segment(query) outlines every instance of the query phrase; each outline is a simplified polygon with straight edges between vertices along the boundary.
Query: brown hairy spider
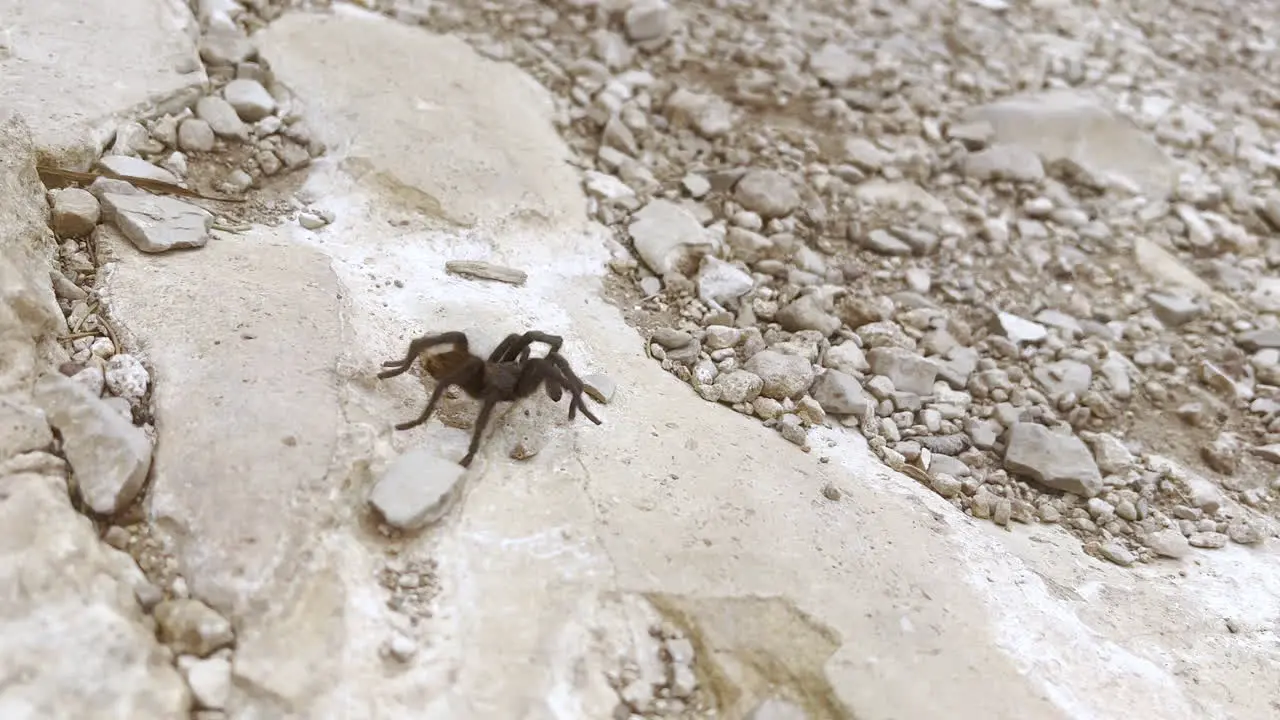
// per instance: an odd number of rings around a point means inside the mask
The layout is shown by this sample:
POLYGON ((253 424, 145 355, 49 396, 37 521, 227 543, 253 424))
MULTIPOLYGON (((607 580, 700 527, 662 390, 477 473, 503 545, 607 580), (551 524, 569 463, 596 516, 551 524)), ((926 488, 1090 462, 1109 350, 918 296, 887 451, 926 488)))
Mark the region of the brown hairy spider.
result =
POLYGON ((459 464, 468 468, 479 447, 481 436, 497 402, 511 402, 530 396, 542 385, 553 402, 559 402, 564 389, 570 392, 569 419, 573 420, 579 410, 598 426, 602 423, 582 402, 583 384, 558 351, 564 340, 560 337, 532 330, 521 335, 509 334, 486 360, 469 352, 467 336, 461 332, 448 332, 420 337, 412 341, 404 358, 383 363, 384 370, 376 377, 384 379, 404 373, 425 350, 438 345, 453 345, 448 351, 428 355, 423 364, 427 371, 437 382, 426 408, 418 418, 394 426, 398 430, 405 430, 426 422, 446 389, 455 384, 473 398, 483 401, 467 453, 459 464), (551 347, 545 357, 530 358, 530 344, 541 341, 551 347))

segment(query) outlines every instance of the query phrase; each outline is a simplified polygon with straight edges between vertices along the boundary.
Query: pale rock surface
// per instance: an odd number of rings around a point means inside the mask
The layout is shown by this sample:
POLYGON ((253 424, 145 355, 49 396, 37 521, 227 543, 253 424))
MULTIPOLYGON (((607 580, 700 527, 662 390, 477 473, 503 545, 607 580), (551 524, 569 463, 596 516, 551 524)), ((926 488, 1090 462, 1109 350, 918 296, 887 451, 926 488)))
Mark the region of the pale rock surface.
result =
MULTIPOLYGON (((431 650, 454 679, 423 666, 400 679, 370 680, 372 671, 342 646, 363 641, 345 634, 339 621, 368 626, 345 608, 343 587, 367 576, 368 570, 338 570, 319 552, 288 597, 300 599, 283 626, 254 630, 261 638, 237 641, 238 682, 262 683, 302 715, 322 714, 340 695, 334 683, 377 683, 379 702, 407 703, 422 718, 546 716, 549 672, 557 676, 579 663, 602 668, 590 642, 603 599, 621 586, 664 588, 694 623, 716 623, 728 602, 738 608, 731 623, 773 628, 755 635, 760 644, 791 636, 819 668, 834 647, 792 611, 792 600, 760 602, 750 598, 807 588, 806 609, 817 608, 841 635, 883 645, 878 652, 900 653, 902 637, 883 637, 856 607, 886 603, 884 586, 862 581, 833 579, 829 565, 793 561, 813 551, 815 533, 841 546, 848 533, 812 525, 807 496, 774 488, 823 485, 824 466, 797 462, 793 448, 773 431, 736 424, 731 432, 721 424, 733 416, 710 404, 687 403, 687 392, 653 365, 637 361, 639 341, 595 291, 598 281, 586 268, 605 262, 604 246, 568 214, 537 230, 501 219, 537 207, 582 207, 579 178, 547 173, 559 142, 508 87, 507 68, 479 61, 454 43, 344 11, 332 17, 288 15, 257 36, 260 51, 283 83, 306 99, 316 131, 326 143, 440 199, 442 212, 458 217, 457 196, 433 190, 453 184, 470 188, 504 178, 499 192, 522 199, 492 207, 490 218, 506 230, 484 236, 508 265, 536 267, 536 258, 560 257, 520 290, 468 285, 416 257, 436 257, 458 240, 447 234, 391 238, 354 208, 339 215, 325 249, 358 302, 351 312, 362 367, 372 367, 398 352, 428 315, 433 328, 468 328, 493 342, 510 329, 537 326, 566 333, 565 354, 582 375, 600 368, 626 368, 628 384, 646 389, 610 404, 602 428, 579 422, 562 427, 536 457, 517 465, 491 461, 447 521, 435 527, 443 606, 457 608, 456 616, 431 620, 431 650), (430 144, 447 128, 488 124, 476 137, 503 138, 502 171, 479 173, 430 144), (659 498, 639 460, 658 454, 671 465, 716 468, 674 479, 683 500, 676 512, 651 513, 659 498), (705 525, 709 544, 687 544, 696 523, 728 494, 755 511, 747 525, 705 525), (436 98, 433 114, 391 101, 357 120, 344 111, 375 82, 387 95, 436 98), (352 659, 302 671, 279 663, 306 628, 311 653, 352 659), (396 268, 410 262, 420 265, 401 291, 367 283, 369 267, 396 268), (753 549, 779 561, 745 561, 729 537, 769 539, 753 549), (687 444, 689 431, 721 438, 717 443, 687 444), (416 127, 411 133, 370 128, 370 117, 389 127, 416 127), (519 131, 492 126, 501 118, 519 118, 519 131), (618 431, 625 427, 654 427, 657 434, 618 431), (492 95, 448 89, 492 87, 492 95), (412 68, 435 67, 430 77, 412 68)), ((944 619, 942 626, 984 672, 943 685, 901 712, 912 713, 968 692, 969 682, 1000 686, 1005 703, 1046 709, 966 624, 944 619)), ((966 613, 967 591, 927 579, 928 551, 918 550, 920 536, 871 508, 887 501, 861 491, 856 502, 840 504, 843 513, 862 507, 872 536, 899 536, 895 572, 912 567, 937 601, 925 613, 966 613)), ((351 390, 345 406, 348 417, 387 418, 420 411, 424 389, 405 377, 380 384, 378 392, 351 390)), ((504 456, 525 421, 518 409, 496 420, 477 461, 504 456)), ((436 437, 447 457, 464 451, 470 433, 432 424, 392 440, 406 444, 436 437)), ((887 692, 884 678, 864 695, 852 669, 831 681, 848 703, 876 705, 887 692)), ((618 699, 606 688, 572 691, 585 717, 608 717, 618 699)), ((316 168, 310 184, 332 194, 364 189, 332 168, 316 168)), ((750 652, 728 628, 717 636, 724 657, 750 652)), ((322 544, 337 554, 343 542, 335 535, 322 544)), ((592 688, 604 682, 588 671, 592 688)), ((550 411, 563 421, 564 405, 550 411)), ((890 685, 910 682, 895 674, 890 685)), ((726 710, 745 714, 750 705, 726 710)))
POLYGON ((1177 176, 1176 166, 1158 145, 1131 123, 1106 110, 1094 98, 1076 90, 1055 90, 1009 97, 972 110, 966 117, 966 121, 984 121, 992 126, 997 143, 1020 146, 1035 153, 1046 162, 1062 159, 1071 160, 1105 183, 1110 175, 1121 176, 1154 197, 1164 197, 1172 190, 1177 176))
POLYGON ((15 456, 25 453, 49 448, 54 441, 45 413, 35 406, 20 404, 15 397, 0 397, 0 462, 4 462, 15 456))
POLYGON ((37 143, 64 168, 88 162, 106 145, 122 119, 134 120, 139 109, 158 115, 181 108, 193 101, 209 79, 196 59, 195 21, 186 5, 165 0, 128 0, 94 7, 62 2, 29 3, 22 0, 1 0, 0 15, 15 42, 7 43, 0 58, 4 63, 4 81, 0 86, 0 107, 41 121, 32 129, 37 143), (102 38, 128 38, 128 42, 101 42, 102 38))
POLYGON ((63 478, 27 474, 3 476, 4 499, 0 501, 0 587, 11 589, 0 600, 0 674, 10 679, 0 695, 0 718, 28 718, 74 717, 89 720, 130 720, 134 718, 174 718, 186 715, 190 701, 186 685, 152 635, 133 593, 146 581, 130 558, 100 543, 90 522, 70 508, 63 478))
POLYGON ((338 289, 326 260, 315 251, 274 238, 233 235, 198 252, 169 255, 160 263, 142 254, 121 252, 119 237, 111 240, 120 261, 114 265, 108 290, 116 320, 137 331, 156 376, 153 402, 157 436, 152 486, 148 494, 151 515, 172 534, 169 539, 195 594, 238 620, 275 572, 286 578, 297 573, 298 549, 313 538, 318 509, 330 504, 321 491, 332 454, 338 425, 333 352, 340 336, 338 289), (188 322, 172 323, 172 306, 150 300, 157 296, 181 297, 188 322), (275 338, 291 327, 290 352, 282 354, 275 338), (198 442, 190 442, 193 427, 201 428, 198 442), (227 506, 245 506, 228 513, 227 506))
MULTIPOLYGON (((639 676, 622 694, 651 708, 659 681, 681 693, 699 679, 663 666, 653 628, 672 617, 698 636, 698 652, 738 699, 719 714, 740 718, 778 690, 774 676, 795 680, 781 693, 814 716, 1002 718, 1152 714, 1171 719, 1265 713, 1266 694, 1233 679, 1264 676, 1273 664, 1247 633, 1160 635, 1151 617, 1204 626, 1273 621, 1274 573, 1258 572, 1265 553, 1232 545, 1261 539, 1251 524, 1183 520, 1174 532, 1209 561, 1138 582, 1113 565, 1081 560, 1077 541, 1044 526, 1029 532, 1011 521, 1032 512, 981 489, 971 502, 961 490, 981 481, 957 458, 934 455, 937 492, 1006 524, 997 541, 938 497, 876 464, 855 437, 800 423, 823 415, 812 398, 755 398, 748 409, 775 422, 782 436, 706 402, 644 360, 640 340, 598 296, 602 243, 580 219, 586 202, 547 117, 551 103, 511 66, 481 61, 462 45, 337 7, 334 17, 288 16, 247 40, 227 13, 271 12, 274 5, 207 2, 199 10, 219 32, 200 43, 206 59, 254 76, 255 41, 336 155, 316 162, 301 193, 338 206, 338 221, 318 238, 291 224, 273 231, 257 227, 192 256, 138 256, 110 232, 95 236, 117 263, 106 270, 104 297, 156 366, 157 418, 173 461, 150 511, 197 595, 228 610, 237 627, 233 684, 223 672, 191 681, 203 703, 225 706, 196 718, 423 717, 429 720, 613 716, 619 695, 604 680, 622 657, 639 653, 639 676), (413 376, 378 383, 375 367, 422 330, 467 328, 479 352, 507 331, 533 327, 565 334, 565 355, 582 374, 606 371, 636 389, 609 405, 604 427, 567 423, 542 395, 496 415, 464 500, 427 534, 392 541, 374 534, 364 502, 384 461, 424 440, 450 458, 464 449, 470 432, 454 427, 463 399, 419 431, 392 433, 389 418, 420 411, 424 388, 413 376), (461 246, 532 271, 523 289, 484 287, 445 274, 439 266, 461 246), (504 460, 512 442, 535 429, 547 438, 538 455, 518 465, 504 460), (409 576, 430 612, 412 616, 402 603, 409 576), (400 213, 455 225, 448 232, 401 224, 400 213), (228 456, 206 451, 211 438, 234 437, 228 456), (812 456, 787 445, 813 436, 812 456)), ((931 173, 933 157, 903 140, 955 131, 932 88, 913 86, 914 33, 875 47, 874 66, 847 55, 827 65, 872 83, 906 81, 898 118, 866 110, 866 126, 895 158, 851 193, 867 214, 905 208, 930 229, 894 228, 903 255, 955 251, 957 195, 930 181, 944 203, 908 179, 931 173)), ((0 317, 5 364, 0 387, 25 391, 42 359, 31 340, 66 328, 46 287, 47 232, 36 214, 0 253, 0 317)), ((1063 204, 1059 158, 1040 147, 1053 171, 1015 217, 986 221, 995 254, 1009 243, 1086 278, 1088 259, 1064 244, 1056 257, 1038 245, 1066 227, 1090 250, 1131 239, 1063 204)), ((882 419, 885 432, 958 426, 978 351, 921 340, 949 360, 927 408, 882 419)), ((645 73, 611 79, 601 103, 632 93, 702 136, 733 135, 735 107, 681 88, 645 98, 645 73)), ((741 74, 735 104, 762 87, 801 88, 804 49, 783 46, 807 19, 772 15, 758 51, 765 63, 741 74)), ((1163 137, 1191 148, 1219 123, 1234 148, 1259 128, 1226 128, 1217 114, 1139 97, 1163 137)), ((857 331, 863 343, 916 347, 896 322, 932 323, 919 271, 881 319, 857 331)), ((1010 81, 1062 83, 1066 72, 1097 70, 1066 36, 1030 35, 1049 61, 1010 81)), ((816 211, 811 188, 799 184, 807 213, 768 221, 748 210, 733 214, 767 248, 816 211)), ((649 53, 681 17, 661 2, 643 2, 632 19, 649 53)), ((1221 240, 1241 237, 1210 210, 1219 191, 1186 184, 1179 199, 1221 240)), ((1080 357, 1053 327, 1033 342, 987 339, 1005 352, 1080 357)), ((1235 512, 1229 497, 1204 492, 1194 474, 1160 471, 1190 491, 1195 513, 1235 512)), ((599 31, 601 67, 621 68, 633 51, 620 33, 599 31)), ((1014 142, 981 119, 962 142, 969 152, 1014 142)), ((645 162, 629 158, 618 179, 652 188, 647 137, 645 162)), ((1090 144, 1091 123, 1081 121, 1056 137, 1072 153, 1090 144)), ((689 337, 680 348, 702 382, 716 371, 689 337)), ((1115 351, 1096 372, 1115 388, 1131 371, 1115 351)), ((879 375, 866 382, 903 407, 922 403, 879 375)), ((707 192, 728 193, 744 170, 707 171, 707 192)), ((821 348, 810 339, 780 343, 792 357, 815 361, 821 348)), ((1122 564, 1148 548, 1107 542, 1102 555, 1122 564)), ((930 279, 949 293, 971 274, 960 265, 930 279)), ((851 81, 835 105, 881 103, 851 81)), ((832 179, 818 162, 799 171, 788 158, 797 183, 832 179)), ((186 717, 183 708, 132 708, 127 717, 186 717)), ((138 129, 121 125, 120 152, 139 153, 138 129)), ((749 371, 720 372, 748 391, 765 383, 749 371)), ((614 117, 605 141, 626 148, 625 125, 614 117)), ((60 463, 38 451, 14 459, 28 467, 60 463)), ((82 64, 68 87, 85 77, 127 85, 82 64)), ((814 283, 803 252, 788 279, 814 283)), ((1076 311, 1090 333, 1114 331, 1091 320, 1087 302, 1076 311)), ((673 34, 673 53, 712 36, 673 34)), ((1205 282, 1161 248, 1185 283, 1205 282)), ((1074 32, 1069 8, 1040 9, 1074 32)), ((891 27, 910 6, 876 7, 891 27)), ((739 333, 745 355, 765 347, 760 337, 739 333)), ((1113 505, 1097 497, 1086 507, 1102 521, 1113 505)), ((3 187, 23 194, 35 181, 28 163, 23 181, 3 187)), ((959 437, 952 434, 899 441, 900 448, 959 437)), ((1235 202, 1237 177, 1215 174, 1235 202)), ((22 33, 0 53, 29 51, 22 33)), ((1120 89, 1134 84, 1121 73, 1101 81, 1120 89)), ((958 33, 947 42, 975 43, 982 33, 958 33)), ((873 163, 836 171, 857 180, 873 163)), ((665 120, 628 107, 628 120, 665 120)), ((973 71, 984 85, 1000 62, 973 71)), ((1115 40, 1108 28, 1097 35, 1099 51, 1115 40)), ((54 69, 38 87, 60 88, 54 69)), ((715 215, 689 202, 701 223, 715 215)), ((1156 246, 1139 235, 1136 254, 1156 246)))

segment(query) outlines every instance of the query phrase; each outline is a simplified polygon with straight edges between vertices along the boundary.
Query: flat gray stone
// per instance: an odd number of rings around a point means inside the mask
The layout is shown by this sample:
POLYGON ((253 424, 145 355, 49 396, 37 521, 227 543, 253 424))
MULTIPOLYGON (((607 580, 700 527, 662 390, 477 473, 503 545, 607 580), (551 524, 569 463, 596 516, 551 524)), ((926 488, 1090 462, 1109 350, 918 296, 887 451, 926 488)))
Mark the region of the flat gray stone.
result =
POLYGON ((1032 375, 1051 396, 1068 393, 1073 393, 1078 397, 1084 394, 1089 388, 1092 378, 1092 371, 1089 365, 1079 361, 1066 359, 1058 361, 1033 369, 1032 375))
POLYGON ((1033 183, 1043 180, 1045 176, 1045 171, 1040 159, 1033 150, 1014 145, 999 145, 970 154, 963 160, 963 171, 966 176, 985 181, 994 180, 1006 180, 1018 182, 1033 183))
POLYGON ((772 399, 796 398, 807 391, 814 378, 812 366, 808 360, 800 356, 781 353, 774 350, 764 350, 753 355, 744 365, 745 370, 759 377, 764 382, 759 394, 772 399))
POLYGON ((466 469, 453 460, 442 457, 432 449, 416 448, 399 456, 373 488, 368 501, 370 505, 388 525, 403 531, 414 531, 436 522, 446 514, 459 494, 466 469))
POLYGON ((98 199, 86 190, 79 188, 65 188, 57 193, 54 200, 52 213, 53 227, 59 237, 82 237, 87 235, 94 229, 101 217, 101 209, 98 199))
POLYGON ((834 415, 852 415, 860 417, 865 414, 868 404, 875 402, 865 391, 856 378, 838 370, 829 369, 815 380, 809 391, 812 396, 822 407, 827 412, 834 415))
POLYGON ((1156 317, 1166 326, 1175 327, 1182 325, 1198 317, 1202 312, 1202 308, 1194 299, 1183 295, 1170 293, 1150 293, 1147 298, 1156 317))
POLYGON ((214 219, 212 214, 200 207, 168 196, 144 194, 122 194, 107 192, 101 197, 109 220, 142 252, 155 253, 176 249, 186 249, 202 247, 208 242, 214 219))
POLYGON ((256 80, 244 78, 238 78, 229 82, 223 89, 223 97, 235 110, 240 119, 246 122, 255 122, 272 114, 276 108, 276 101, 261 83, 256 80))
POLYGON ((109 155, 101 158, 97 163, 99 167, 126 178, 139 178, 174 184, 179 183, 179 178, 169 171, 139 158, 120 155, 109 155))
POLYGON ((1191 552, 1191 547, 1186 537, 1179 530, 1170 528, 1148 534, 1144 539, 1144 544, 1158 555, 1176 559, 1184 557, 1191 552))
POLYGON ((931 395, 938 370, 937 364, 909 350, 896 347, 883 346, 872 348, 867 354, 871 372, 889 378, 892 382, 895 389, 923 396, 931 395))
POLYGON ((217 136, 241 141, 248 140, 249 128, 240 118, 234 107, 226 99, 215 96, 207 96, 202 98, 196 103, 195 110, 197 118, 206 122, 210 128, 217 136))
POLYGON ((713 245, 711 237, 694 215, 682 205, 664 199, 655 199, 633 215, 628 229, 637 253, 655 274, 662 275, 686 265, 694 254, 705 254, 713 245))
POLYGON ((1102 487, 1101 474, 1087 446, 1076 436, 1057 432, 1037 423, 1017 422, 1010 428, 1004 460, 1004 467, 1011 472, 1023 475, 1045 486, 1089 498, 1096 496, 1102 487))
POLYGON ((755 212, 765 219, 788 216, 801 205, 801 197, 793 182, 786 176, 774 170, 752 170, 744 175, 734 188, 734 197, 745 209, 755 212))
POLYGON ((1040 342, 1047 337, 1048 332, 1044 325, 1007 312, 997 312, 996 317, 996 330, 1016 344, 1040 342))
POLYGON ((1051 90, 1008 97, 974 109, 959 118, 962 123, 984 121, 992 126, 994 143, 1017 145, 1035 153, 1045 162, 1069 160, 1100 184, 1107 184, 1109 176, 1120 176, 1152 197, 1161 198, 1167 195, 1176 183, 1178 168, 1149 134, 1126 119, 1114 114, 1088 93, 1077 90, 1051 90))

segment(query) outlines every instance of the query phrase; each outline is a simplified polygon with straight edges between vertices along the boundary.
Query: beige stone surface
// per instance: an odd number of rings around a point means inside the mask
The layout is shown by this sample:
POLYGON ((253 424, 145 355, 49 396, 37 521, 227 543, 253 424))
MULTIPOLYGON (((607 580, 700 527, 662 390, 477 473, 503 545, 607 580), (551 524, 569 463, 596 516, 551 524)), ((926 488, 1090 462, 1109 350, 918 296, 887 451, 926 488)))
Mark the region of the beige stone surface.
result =
POLYGON ((114 319, 138 334, 140 345, 154 367, 154 411, 158 436, 149 501, 150 516, 169 536, 197 595, 222 611, 238 616, 296 572, 294 562, 327 514, 327 474, 340 421, 334 365, 342 340, 339 288, 326 257, 311 249, 265 234, 250 238, 228 235, 199 252, 151 256, 136 250, 115 232, 104 233, 114 256, 108 291, 114 319))
POLYGON ((82 170, 111 138, 119 121, 157 114, 192 101, 208 79, 196 53, 197 28, 187 4, 178 0, 126 0, 98 5, 56 0, 32 3, 21 0, 0 0, 0 25, 5 43, 0 50, 0 108, 16 111, 33 121, 36 140, 45 155, 82 170))
MULTIPOLYGON (((277 75, 306 102, 307 121, 332 151, 310 169, 304 194, 336 219, 316 234, 291 224, 222 234, 198 251, 148 256, 108 233, 103 244, 115 255, 104 291, 113 316, 153 367, 158 438, 147 514, 173 550, 193 595, 230 615, 236 634, 227 716, 236 720, 305 718, 566 719, 610 717, 617 698, 603 680, 623 655, 643 656, 649 626, 664 619, 689 633, 729 719, 766 695, 781 692, 819 718, 1267 718, 1277 651, 1266 643, 1279 574, 1274 551, 1225 550, 1210 564, 1122 571, 1084 557, 1060 529, 979 527, 914 482, 883 469, 857 437, 836 430, 812 433, 833 461, 824 464, 754 422, 701 400, 643 356, 642 341, 600 293, 606 255, 602 232, 585 221, 585 202, 541 90, 510 66, 483 60, 456 39, 439 38, 344 8, 332 17, 291 14, 255 38, 277 75), (534 328, 564 335, 564 353, 581 373, 604 372, 619 385, 598 426, 565 420, 565 407, 540 397, 498 413, 457 506, 433 529, 400 538, 383 537, 365 508, 369 489, 399 452, 418 446, 460 458, 470 433, 433 422, 405 434, 390 427, 420 411, 425 392, 412 374, 378 382, 377 368, 420 332, 467 329, 482 352, 505 334, 534 328), (378 577, 389 563, 430 562, 439 591, 430 613, 411 620, 390 610, 378 577), (482 259, 530 273, 522 288, 448 275, 445 262, 482 259), (404 637, 418 650, 410 661, 391 662, 384 651, 391 637, 404 637), (1223 616, 1256 633, 1257 642, 1223 641, 1223 616), (508 459, 511 446, 528 439, 542 450, 524 463, 508 459)), ((0 501, 0 587, 38 587, 29 604, 0 594, 0 658, 45 661, 31 683, 0 689, 0 717, 51 716, 54 698, 90 687, 111 700, 72 710, 76 717, 184 717, 189 699, 175 668, 161 657, 128 590, 136 578, 70 508, 55 477, 3 477, 21 491, 0 501), (39 629, 59 627, 55 645, 39 629)), ((21 111, 53 153, 93 147, 111 121, 187 90, 196 79, 145 63, 190 51, 184 15, 167 4, 132 1, 118 14, 141 27, 138 46, 112 55, 138 72, 96 61, 97 46, 69 47, 84 27, 49 42, 83 64, 23 66, 21 111), (59 104, 79 92, 85 111, 59 104)), ((24 392, 45 362, 35 345, 59 327, 43 284, 42 202, 28 153, 0 153, 0 343, 13 361, 0 366, 2 390, 24 392)), ((0 17, 22 17, 23 39, 54 37, 70 3, 39 6, 0 1, 0 17)), ((13 144, 17 126, 4 124, 0 140, 13 144)))

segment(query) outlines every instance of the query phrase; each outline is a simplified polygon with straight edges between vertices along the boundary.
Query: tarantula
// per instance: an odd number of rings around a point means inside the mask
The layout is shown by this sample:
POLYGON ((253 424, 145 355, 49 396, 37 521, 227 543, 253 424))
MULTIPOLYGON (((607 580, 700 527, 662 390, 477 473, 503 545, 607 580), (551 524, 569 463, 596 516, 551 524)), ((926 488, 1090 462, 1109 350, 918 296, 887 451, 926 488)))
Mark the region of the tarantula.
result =
POLYGON ((553 402, 558 402, 564 390, 570 392, 569 419, 573 420, 579 410, 596 425, 603 423, 589 411, 582 401, 583 385, 559 351, 563 341, 561 337, 536 331, 508 335, 486 360, 469 352, 467 335, 457 331, 419 337, 411 342, 403 359, 384 362, 377 378, 384 379, 404 373, 419 355, 434 346, 452 345, 452 349, 427 356, 423 366, 437 382, 426 407, 418 418, 394 426, 398 430, 405 430, 426 422, 446 389, 455 384, 473 398, 483 401, 467 453, 459 463, 464 467, 469 467, 479 447, 481 436, 497 402, 511 402, 530 396, 542 385, 553 402), (535 342, 545 343, 551 347, 545 357, 530 359, 530 345, 535 342))

